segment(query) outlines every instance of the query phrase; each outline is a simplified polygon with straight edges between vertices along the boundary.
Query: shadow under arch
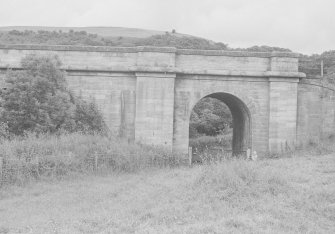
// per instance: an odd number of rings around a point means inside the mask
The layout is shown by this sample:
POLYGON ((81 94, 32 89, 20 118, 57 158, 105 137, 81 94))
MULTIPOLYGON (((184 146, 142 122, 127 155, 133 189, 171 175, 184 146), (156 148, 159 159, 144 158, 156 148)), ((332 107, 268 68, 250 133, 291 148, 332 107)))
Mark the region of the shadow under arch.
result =
POLYGON ((194 105, 192 109, 204 98, 208 97, 217 99, 221 101, 227 105, 231 113, 232 117, 233 127, 232 150, 232 154, 236 156, 237 155, 245 154, 248 149, 252 150, 252 136, 251 132, 252 126, 251 113, 247 106, 242 100, 235 96, 229 93, 221 92, 216 92, 203 97, 194 105))

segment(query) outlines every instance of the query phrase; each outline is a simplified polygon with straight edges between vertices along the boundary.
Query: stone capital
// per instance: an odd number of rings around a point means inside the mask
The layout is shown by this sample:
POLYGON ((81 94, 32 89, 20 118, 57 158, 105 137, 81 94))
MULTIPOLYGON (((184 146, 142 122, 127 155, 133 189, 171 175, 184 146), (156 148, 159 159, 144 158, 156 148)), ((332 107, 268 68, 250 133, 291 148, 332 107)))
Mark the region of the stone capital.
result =
POLYGON ((160 78, 176 78, 176 73, 158 72, 160 73, 156 72, 137 72, 135 73, 136 77, 143 77, 160 78))
POLYGON ((282 82, 293 83, 297 83, 299 82, 299 78, 297 77, 269 77, 269 82, 282 82))

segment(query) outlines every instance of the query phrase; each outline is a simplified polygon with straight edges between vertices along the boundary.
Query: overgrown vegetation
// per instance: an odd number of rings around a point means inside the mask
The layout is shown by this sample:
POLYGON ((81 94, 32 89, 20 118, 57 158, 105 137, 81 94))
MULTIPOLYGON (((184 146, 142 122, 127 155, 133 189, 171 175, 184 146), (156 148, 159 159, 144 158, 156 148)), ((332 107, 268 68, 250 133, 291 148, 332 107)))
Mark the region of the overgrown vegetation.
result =
POLYGON ((13 30, 6 32, 0 32, 0 44, 29 44, 52 45, 78 45, 101 46, 113 46, 112 41, 104 39, 96 34, 91 34, 84 31, 79 32, 71 30, 69 32, 55 31, 46 31, 42 30, 37 32, 28 30, 22 31, 13 30))
MULTIPOLYGON (((0 150, 0 186, 9 185, 24 185, 30 182, 35 181, 67 178, 77 175, 87 175, 96 174, 100 175, 114 173, 130 173, 139 172, 151 168, 171 168, 186 164, 188 162, 183 161, 184 156, 172 153, 164 148, 140 145, 133 143, 111 136, 103 136, 99 134, 92 135, 80 133, 73 133, 57 135, 43 134, 38 135, 30 133, 23 136, 12 137, 12 140, 2 140, 0 150)), ((219 139, 223 136, 217 136, 213 142, 214 137, 204 136, 199 138, 195 139, 195 148, 201 149, 200 156, 204 164, 216 164, 220 162, 228 163, 227 159, 231 160, 237 157, 232 158, 230 154, 225 153, 221 151, 217 152, 210 147, 220 144, 230 144, 230 136, 225 139, 219 139)), ((303 149, 296 149, 291 152, 286 152, 285 155, 278 156, 278 158, 297 157, 302 157, 327 154, 335 151, 334 139, 329 138, 319 142, 311 142, 308 146, 303 149)), ((243 156, 238 161, 245 160, 243 156)))
POLYGON ((188 146, 192 147, 194 153, 199 154, 211 154, 223 153, 222 150, 231 150, 232 146, 232 118, 231 113, 228 107, 221 101, 215 98, 205 97, 196 104, 192 110, 190 119, 189 134, 190 141, 188 146))
POLYGON ((189 145, 195 149, 193 150, 196 150, 201 152, 206 149, 211 148, 219 147, 221 149, 231 149, 232 139, 232 129, 230 129, 226 132, 215 136, 208 136, 206 135, 193 138, 190 138, 190 140, 189 145))
POLYGON ((319 155, 323 155, 330 154, 334 152, 335 152, 335 139, 334 135, 328 135, 330 136, 320 138, 318 137, 311 137, 307 143, 308 144, 298 145, 291 149, 288 149, 280 154, 274 155, 269 155, 271 158, 290 157, 308 156, 319 155))
POLYGON ((228 107, 223 102, 219 100, 214 98, 207 97, 202 99, 196 104, 192 110, 190 120, 190 138, 193 138, 205 135, 210 136, 215 136, 221 134, 227 130, 232 127, 232 118, 231 113, 228 107))
POLYGON ((330 83, 335 84, 335 50, 331 50, 329 51, 324 52, 321 54, 314 54, 310 56, 304 55, 303 54, 300 58, 299 67, 299 71, 304 72, 307 76, 307 78, 320 78, 321 74, 322 66, 323 63, 323 78, 330 83))
POLYGON ((69 91, 65 77, 65 73, 60 69, 61 65, 60 60, 56 57, 30 55, 22 59, 21 63, 23 70, 9 70, 6 75, 5 82, 5 86, 0 92, 0 102, 1 136, 8 138, 14 135, 22 135, 26 132, 45 133, 78 132, 102 132, 105 128, 105 124, 102 116, 92 101, 91 103, 86 102, 75 96, 69 91))
POLYGON ((51 45, 77 45, 100 46, 125 46, 129 47, 136 46, 169 46, 178 48, 197 49, 227 49, 227 45, 223 43, 217 43, 201 38, 186 36, 176 35, 168 33, 161 35, 156 35, 145 38, 136 38, 124 37, 110 38, 102 37, 96 34, 91 34, 84 31, 76 31, 70 30, 69 32, 57 31, 49 31, 41 30, 36 32, 27 30, 23 31, 12 30, 7 32, 0 32, 0 44, 28 44, 51 45))
POLYGON ((117 176, 100 177, 84 176, 78 179, 49 183, 43 182, 24 187, 12 187, 0 190, 0 212, 1 216, 0 231, 7 233, 166 233, 334 233, 335 229, 334 221, 335 217, 334 197, 335 189, 334 157, 330 155, 319 157, 303 157, 256 161, 233 160, 201 166, 175 168, 167 170, 154 170, 133 174, 121 174, 117 176))
POLYGON ((182 49, 197 49, 218 50, 225 50, 228 48, 226 44, 220 42, 218 43, 212 42, 208 40, 200 38, 187 36, 189 37, 183 36, 175 36, 172 34, 167 33, 164 35, 157 35, 146 38, 140 39, 137 43, 136 41, 136 45, 141 46, 158 46, 162 47, 166 46, 179 48, 182 49))
POLYGON ((158 147, 150 147, 129 143, 123 140, 111 136, 93 135, 78 133, 54 135, 39 135, 29 134, 24 137, 15 137, 10 140, 5 140, 1 142, 0 153, 0 181, 1 185, 10 184, 24 185, 30 181, 34 181, 44 179, 61 178, 78 174, 100 174, 126 172, 135 172, 152 167, 172 167, 180 164, 180 158, 168 151, 158 147))

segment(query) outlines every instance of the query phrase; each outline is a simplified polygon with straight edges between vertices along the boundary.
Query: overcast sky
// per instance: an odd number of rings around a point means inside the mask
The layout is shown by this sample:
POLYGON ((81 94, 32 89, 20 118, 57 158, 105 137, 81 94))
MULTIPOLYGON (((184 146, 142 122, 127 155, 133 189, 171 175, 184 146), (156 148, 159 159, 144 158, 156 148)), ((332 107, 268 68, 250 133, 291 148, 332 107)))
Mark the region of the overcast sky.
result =
POLYGON ((335 0, 0 0, 0 26, 102 26, 125 27, 152 29, 167 31, 174 29, 178 32, 189 34, 225 43, 232 47, 247 47, 255 45, 268 45, 289 48, 294 51, 310 54, 315 53, 320 53, 326 50, 335 49, 335 0))

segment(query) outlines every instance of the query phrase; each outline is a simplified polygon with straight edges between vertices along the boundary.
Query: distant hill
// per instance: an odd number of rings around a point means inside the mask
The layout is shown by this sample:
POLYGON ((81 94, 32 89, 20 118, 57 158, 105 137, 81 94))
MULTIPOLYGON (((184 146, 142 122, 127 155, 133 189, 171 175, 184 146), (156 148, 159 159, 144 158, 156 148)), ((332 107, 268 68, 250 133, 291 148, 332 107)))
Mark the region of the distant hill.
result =
POLYGON ((23 31, 27 30, 36 32, 39 31, 60 31, 67 32, 71 30, 76 31, 86 31, 87 33, 96 34, 103 37, 131 37, 142 38, 149 37, 153 35, 162 34, 166 33, 162 31, 161 31, 141 29, 134 28, 112 27, 53 27, 33 26, 11 26, 7 27, 0 27, 0 31, 10 31, 12 30, 23 31))
MULTIPOLYGON (((0 27, 0 31, 10 31, 12 30, 23 31, 27 30, 36 32, 41 30, 46 31, 60 31, 67 32, 71 30, 76 31, 85 31, 92 34, 97 34, 100 36, 108 38, 123 37, 144 38, 149 37, 155 35, 161 35, 166 33, 165 31, 153 30, 133 28, 119 27, 55 27, 33 26, 9 26, 7 27, 0 27)), ((188 36, 190 35, 175 33, 177 35, 184 36, 188 36)))
POLYGON ((151 30, 139 29, 108 27, 76 27, 72 28, 56 27, 27 27, 17 26, 15 27, 0 27, 0 44, 28 44, 51 45, 79 45, 102 46, 117 46, 121 47, 144 46, 162 46, 192 49, 209 49, 222 50, 227 49, 227 45, 223 43, 218 43, 202 38, 184 34, 176 33, 173 29, 171 32, 155 31, 151 30))

